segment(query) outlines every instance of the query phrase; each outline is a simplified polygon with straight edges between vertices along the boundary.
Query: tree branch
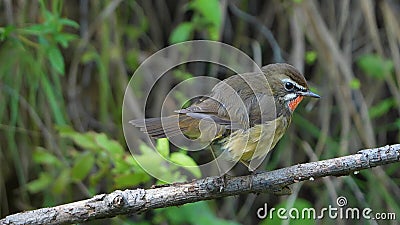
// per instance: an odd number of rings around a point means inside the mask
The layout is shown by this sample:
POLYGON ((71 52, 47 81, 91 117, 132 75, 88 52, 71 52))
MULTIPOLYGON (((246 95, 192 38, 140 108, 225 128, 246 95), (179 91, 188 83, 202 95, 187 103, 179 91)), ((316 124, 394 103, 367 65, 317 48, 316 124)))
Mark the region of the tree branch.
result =
POLYGON ((249 193, 260 193, 264 192, 281 193, 290 190, 287 186, 294 183, 307 180, 313 180, 317 178, 328 176, 339 176, 348 175, 354 172, 365 169, 385 164, 400 162, 400 144, 376 148, 362 150, 352 155, 320 161, 301 164, 268 172, 245 176, 225 178, 217 177, 209 177, 184 183, 176 183, 169 185, 152 187, 151 189, 146 189, 124 190, 126 191, 117 190, 109 194, 101 194, 89 199, 58 206, 48 208, 44 208, 10 215, 0 220, 0 224, 52 224, 75 223, 101 218, 113 217, 118 215, 125 214, 139 213, 152 209, 176 206, 188 203, 234 195, 249 193))

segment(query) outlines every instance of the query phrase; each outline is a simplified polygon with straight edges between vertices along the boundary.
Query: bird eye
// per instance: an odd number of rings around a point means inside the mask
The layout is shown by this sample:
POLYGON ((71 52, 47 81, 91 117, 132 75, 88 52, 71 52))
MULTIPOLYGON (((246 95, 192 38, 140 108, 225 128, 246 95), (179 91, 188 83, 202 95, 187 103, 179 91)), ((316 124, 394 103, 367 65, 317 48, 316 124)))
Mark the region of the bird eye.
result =
POLYGON ((286 82, 285 85, 285 89, 288 91, 292 91, 294 87, 295 86, 291 83, 290 82, 286 82))

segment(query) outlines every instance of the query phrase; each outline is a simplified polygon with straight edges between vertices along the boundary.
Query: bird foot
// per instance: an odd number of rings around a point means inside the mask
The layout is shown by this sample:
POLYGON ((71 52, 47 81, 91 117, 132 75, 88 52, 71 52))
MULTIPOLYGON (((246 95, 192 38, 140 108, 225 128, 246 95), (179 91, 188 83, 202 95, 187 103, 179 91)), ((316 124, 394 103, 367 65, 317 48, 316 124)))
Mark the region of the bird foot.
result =
POLYGON ((266 171, 256 170, 249 170, 251 174, 250 174, 249 178, 250 176, 249 183, 249 189, 252 189, 253 185, 253 176, 256 175, 260 174, 266 171))
POLYGON ((231 179, 232 175, 231 177, 230 175, 226 173, 224 174, 221 176, 220 176, 218 180, 219 180, 219 184, 220 186, 219 185, 220 190, 218 191, 222 192, 226 186, 228 180, 231 179))

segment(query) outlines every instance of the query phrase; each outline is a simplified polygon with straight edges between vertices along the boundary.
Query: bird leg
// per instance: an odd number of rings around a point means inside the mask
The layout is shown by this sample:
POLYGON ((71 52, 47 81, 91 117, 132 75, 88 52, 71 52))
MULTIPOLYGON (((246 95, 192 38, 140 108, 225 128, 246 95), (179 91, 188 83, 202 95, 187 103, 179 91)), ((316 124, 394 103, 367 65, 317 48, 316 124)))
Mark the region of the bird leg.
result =
POLYGON ((212 146, 212 144, 208 145, 210 146, 211 152, 213 157, 216 162, 217 168, 220 175, 219 177, 221 180, 220 192, 226 187, 226 183, 228 179, 230 179, 231 176, 226 172, 227 173, 223 173, 222 170, 219 165, 218 162, 214 149, 212 146))
MULTIPOLYGON (((249 163, 245 161, 241 160, 240 159, 241 163, 242 163, 247 166, 251 174, 249 180, 249 189, 252 189, 253 181, 253 176, 264 172, 256 169, 252 170, 250 167, 249 163)), ((279 196, 286 195, 290 195, 292 192, 290 188, 291 187, 285 186, 284 187, 272 191, 273 194, 279 196)))

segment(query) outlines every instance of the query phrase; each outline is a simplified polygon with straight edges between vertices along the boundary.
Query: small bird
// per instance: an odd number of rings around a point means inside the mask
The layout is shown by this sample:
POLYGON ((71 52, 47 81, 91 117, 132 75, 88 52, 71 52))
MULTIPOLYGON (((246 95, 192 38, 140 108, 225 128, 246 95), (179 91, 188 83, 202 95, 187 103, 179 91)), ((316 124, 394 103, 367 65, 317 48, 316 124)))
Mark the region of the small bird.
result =
POLYGON ((212 144, 219 143, 223 151, 227 151, 230 159, 236 162, 240 161, 248 167, 250 171, 254 171, 259 164, 253 166, 249 163, 254 159, 263 159, 281 138, 289 126, 293 112, 304 97, 320 98, 320 96, 310 91, 303 75, 294 67, 285 63, 278 63, 265 66, 261 68, 262 73, 254 72, 234 75, 216 84, 209 95, 199 98, 188 107, 183 109, 177 110, 175 115, 162 118, 148 118, 144 120, 132 120, 131 123, 154 138, 172 137, 176 135, 182 134, 191 139, 197 139, 204 142, 206 141, 212 144))

